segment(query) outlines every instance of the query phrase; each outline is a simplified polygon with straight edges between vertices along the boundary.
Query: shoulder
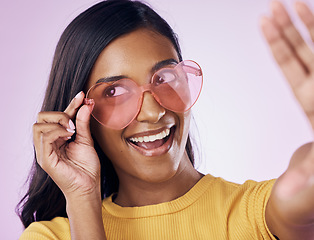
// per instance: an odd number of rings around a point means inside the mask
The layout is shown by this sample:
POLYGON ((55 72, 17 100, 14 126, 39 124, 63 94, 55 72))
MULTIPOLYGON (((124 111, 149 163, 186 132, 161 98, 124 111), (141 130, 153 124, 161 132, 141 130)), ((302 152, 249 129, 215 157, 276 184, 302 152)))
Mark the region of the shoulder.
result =
POLYGON ((275 179, 264 181, 259 182, 252 180, 248 180, 246 181, 242 184, 231 182, 219 177, 214 177, 213 182, 211 186, 212 191, 215 191, 220 193, 223 195, 228 195, 241 194, 239 195, 248 194, 260 194, 268 192, 270 192, 272 188, 275 181, 275 179))
POLYGON ((240 207, 240 208, 245 209, 254 207, 255 208, 263 209, 266 205, 269 197, 270 196, 275 179, 266 181, 259 182, 251 180, 248 180, 242 184, 235 183, 231 182, 219 177, 214 177, 206 174, 204 181, 202 181, 202 194, 200 194, 200 201, 202 198, 204 204, 217 209, 219 207, 225 211, 232 211, 240 207))
POLYGON ((70 232, 70 227, 69 222, 67 218, 60 217, 56 217, 50 221, 44 221, 34 222, 28 226, 22 234, 19 240, 28 240, 33 239, 31 240, 47 239, 52 240, 56 239, 61 240, 71 239, 70 232))
POLYGON ((265 211, 275 180, 275 179, 259 182, 251 180, 247 180, 243 184, 239 184, 227 181, 221 178, 215 178, 210 190, 206 193, 210 200, 217 213, 216 219, 221 218, 223 222, 227 225, 230 233, 238 234, 240 236, 250 236, 254 239, 275 239, 270 232, 267 226, 265 218, 265 211))

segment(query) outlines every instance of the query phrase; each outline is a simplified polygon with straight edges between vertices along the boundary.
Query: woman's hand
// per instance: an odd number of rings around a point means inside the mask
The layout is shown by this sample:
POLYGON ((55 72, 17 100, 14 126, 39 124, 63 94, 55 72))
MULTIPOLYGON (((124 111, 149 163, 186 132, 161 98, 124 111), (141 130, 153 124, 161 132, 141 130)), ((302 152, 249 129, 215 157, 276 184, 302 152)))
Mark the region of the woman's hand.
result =
POLYGON ((39 112, 37 122, 33 126, 33 132, 37 161, 40 165, 54 181, 62 191, 66 198, 74 198, 87 196, 98 192, 100 197, 100 164, 98 156, 94 148, 89 126, 90 114, 94 106, 92 101, 87 102, 82 106, 84 99, 84 93, 80 92, 71 102, 64 112, 39 112), (72 137, 76 131, 76 135, 74 141, 67 141, 72 137), (72 123, 76 115, 76 127, 72 123))
POLYGON ((84 93, 80 92, 71 102, 64 112, 42 112, 38 114, 38 121, 33 127, 34 142, 35 146, 37 160, 39 164, 55 182, 61 190, 65 196, 67 204, 66 208, 70 224, 71 234, 71 239, 79 240, 80 239, 106 239, 102 218, 101 202, 100 171, 100 164, 98 156, 94 148, 89 126, 90 116, 95 103, 91 100, 85 100, 83 107, 84 93), (76 135, 74 141, 69 141, 72 137, 76 131, 76 135), (76 128, 74 125, 73 120, 76 115, 76 128))
MULTIPOLYGON (((287 170, 275 183, 266 211, 266 217, 267 223, 272 233, 282 239, 314 239, 314 144, 307 144, 298 149, 293 156, 287 170)), ((271 18, 263 17, 261 20, 261 27, 267 41, 274 56, 278 64, 290 85, 296 97, 304 111, 314 131, 314 54, 312 50, 303 39, 300 34, 294 26, 287 12, 281 3, 277 1, 273 1, 271 6, 272 14, 271 18)), ((308 30, 314 43, 314 15, 305 3, 297 2, 295 6, 296 11, 308 30)))

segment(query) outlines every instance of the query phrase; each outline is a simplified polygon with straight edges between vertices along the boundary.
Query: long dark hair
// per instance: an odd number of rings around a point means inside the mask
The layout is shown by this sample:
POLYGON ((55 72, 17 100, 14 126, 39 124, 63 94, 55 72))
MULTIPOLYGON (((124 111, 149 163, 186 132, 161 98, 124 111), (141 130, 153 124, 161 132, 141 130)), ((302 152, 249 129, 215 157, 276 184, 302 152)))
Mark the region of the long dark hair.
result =
MULTIPOLYGON (((160 34, 168 38, 173 44, 177 52, 179 60, 182 60, 181 52, 176 35, 166 21, 148 6, 138 1, 122 0, 109 0, 98 3, 82 13, 72 21, 63 33, 57 45, 47 88, 42 108, 42 111, 64 111, 71 100, 77 93, 83 90, 92 68, 97 58, 104 48, 112 41, 120 36, 131 32, 139 28, 147 28, 160 34)), ((17 206, 17 212, 25 227, 35 221, 50 220, 58 216, 67 217, 65 199, 61 191, 47 174, 38 164, 35 157, 32 170, 29 176, 29 189, 17 206)), ((95 140, 95 148, 99 156, 101 164, 101 184, 102 198, 106 197, 118 191, 119 181, 111 162, 95 140)), ((186 146, 187 153, 192 164, 194 165, 194 156, 189 135, 186 146)))

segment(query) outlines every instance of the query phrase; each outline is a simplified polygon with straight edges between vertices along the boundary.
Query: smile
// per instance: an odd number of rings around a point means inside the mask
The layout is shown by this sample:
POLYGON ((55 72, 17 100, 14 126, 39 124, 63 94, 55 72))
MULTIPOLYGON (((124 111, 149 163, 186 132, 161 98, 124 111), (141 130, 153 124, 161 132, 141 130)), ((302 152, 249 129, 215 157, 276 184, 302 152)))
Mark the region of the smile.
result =
POLYGON ((148 135, 136 137, 132 137, 128 139, 128 142, 132 147, 143 155, 148 156, 156 156, 161 155, 167 152, 170 148, 172 144, 174 132, 175 132, 175 127, 165 129, 164 130, 157 134, 148 135))
POLYGON ((142 137, 138 137, 130 138, 130 142, 131 141, 135 143, 140 142, 140 143, 145 142, 153 142, 157 140, 160 140, 168 136, 169 136, 170 132, 170 129, 165 129, 165 130, 158 134, 154 135, 146 136, 142 137))

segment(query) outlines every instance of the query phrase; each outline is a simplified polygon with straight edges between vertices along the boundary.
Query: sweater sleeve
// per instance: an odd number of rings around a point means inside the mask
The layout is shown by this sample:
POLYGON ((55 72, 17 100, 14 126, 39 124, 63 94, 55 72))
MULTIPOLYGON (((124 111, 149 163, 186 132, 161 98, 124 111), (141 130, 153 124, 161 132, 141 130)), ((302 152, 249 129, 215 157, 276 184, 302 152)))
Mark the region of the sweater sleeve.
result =
POLYGON ((46 221, 34 222, 27 227, 20 237, 19 240, 69 240, 71 239, 70 232, 70 228, 68 219, 60 217, 56 217, 50 221, 46 221))
MULTIPOLYGON (((249 233, 252 239, 269 239, 274 240, 276 239, 271 233, 267 226, 265 217, 266 207, 275 180, 266 181, 262 182, 257 182, 249 180, 243 184, 236 187, 233 185, 235 188, 233 194, 231 194, 229 220, 233 229, 247 229, 243 232, 249 233)), ((237 231, 230 231, 233 232, 239 232, 237 231)))
POLYGON ((263 233, 265 236, 269 236, 270 238, 276 240, 275 236, 273 236, 268 227, 266 223, 266 217, 265 219, 266 211, 266 206, 271 193, 272 187, 275 181, 276 180, 272 180, 272 181, 263 182, 257 186, 255 199, 253 201, 253 210, 252 210, 256 216, 256 223, 259 229, 261 229, 263 233), (254 206, 255 203, 255 208, 254 206))

